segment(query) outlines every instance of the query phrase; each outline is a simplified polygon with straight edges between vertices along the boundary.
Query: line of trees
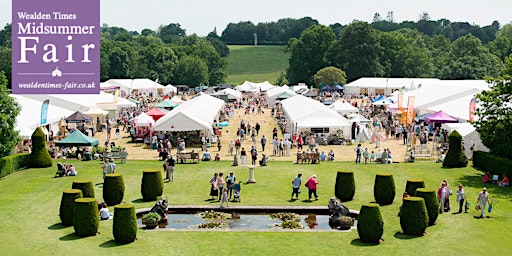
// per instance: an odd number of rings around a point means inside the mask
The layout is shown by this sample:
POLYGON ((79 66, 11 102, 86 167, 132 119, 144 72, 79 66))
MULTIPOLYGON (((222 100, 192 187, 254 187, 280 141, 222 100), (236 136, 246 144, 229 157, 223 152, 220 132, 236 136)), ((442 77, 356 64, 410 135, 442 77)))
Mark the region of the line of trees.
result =
POLYGON ((512 53, 512 24, 508 24, 496 31, 494 40, 485 44, 477 37, 469 33, 452 41, 443 35, 439 34, 430 37, 415 29, 406 28, 388 32, 383 32, 373 28, 372 24, 360 21, 355 21, 340 30, 338 37, 333 31, 331 27, 320 25, 315 25, 303 31, 299 38, 293 38, 289 40, 286 50, 291 53, 288 70, 282 83, 293 84, 303 82, 314 85, 314 76, 320 69, 331 66, 338 68, 345 72, 349 82, 362 77, 433 77, 443 79, 482 79, 486 77, 497 77, 502 73, 504 66, 504 59, 512 53))

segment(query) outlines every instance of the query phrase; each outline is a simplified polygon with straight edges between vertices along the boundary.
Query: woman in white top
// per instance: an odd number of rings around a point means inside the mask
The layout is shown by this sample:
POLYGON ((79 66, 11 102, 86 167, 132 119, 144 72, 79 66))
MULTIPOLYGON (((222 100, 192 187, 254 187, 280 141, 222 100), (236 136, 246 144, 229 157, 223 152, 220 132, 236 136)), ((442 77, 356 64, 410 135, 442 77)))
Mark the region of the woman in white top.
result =
MULTIPOLYGON (((458 213, 462 213, 462 208, 466 199, 465 192, 463 188, 462 184, 459 184, 456 193, 456 199, 459 204, 459 209, 458 213)), ((466 210, 465 212, 467 212, 466 210)))
POLYGON ((485 216, 485 207, 488 201, 488 193, 486 187, 484 187, 480 193, 479 191, 477 202, 479 204, 481 212, 480 218, 484 218, 485 216))

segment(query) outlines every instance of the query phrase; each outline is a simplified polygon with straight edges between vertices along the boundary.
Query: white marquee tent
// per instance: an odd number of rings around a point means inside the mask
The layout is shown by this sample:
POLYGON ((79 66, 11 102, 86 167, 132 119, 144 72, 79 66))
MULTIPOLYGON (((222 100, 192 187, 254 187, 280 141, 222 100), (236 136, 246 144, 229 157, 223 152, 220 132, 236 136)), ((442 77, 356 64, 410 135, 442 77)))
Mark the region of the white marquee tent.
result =
POLYGON ((209 95, 203 94, 183 103, 178 107, 169 112, 157 121, 151 129, 155 131, 197 131, 195 130, 206 131, 207 135, 211 137, 213 134, 213 125, 215 121, 218 121, 220 110, 224 107, 225 102, 219 99, 209 95))
POLYGON ((384 78, 364 77, 359 79, 348 84, 344 85, 346 94, 360 94, 365 93, 369 95, 379 95, 377 94, 387 95, 391 94, 393 91, 402 89, 403 87, 407 91, 416 89, 420 87, 440 81, 439 79, 429 78, 384 78))
POLYGON ((146 78, 142 78, 138 79, 111 79, 104 82, 113 86, 119 86, 121 91, 122 95, 127 95, 134 91, 158 93, 168 94, 171 90, 176 92, 176 87, 172 86, 173 87, 167 87, 160 84, 156 81, 151 80, 146 78))
POLYGON ((464 147, 466 155, 470 156, 470 148, 473 143, 475 143, 475 149, 482 151, 489 152, 489 150, 482 142, 479 134, 471 123, 446 123, 442 124, 441 128, 447 130, 448 134, 455 130, 461 135, 464 143, 464 147))
POLYGON ((213 95, 218 96, 223 95, 227 95, 229 100, 240 100, 242 96, 242 93, 239 91, 230 88, 226 88, 224 89, 219 91, 213 94, 213 95))
POLYGON ((342 102, 338 100, 329 106, 329 108, 335 111, 339 114, 343 116, 344 115, 348 115, 352 113, 358 113, 359 111, 360 110, 356 107, 347 102, 342 102))
POLYGON ((350 123, 343 117, 318 101, 309 98, 301 95, 296 95, 281 102, 284 113, 288 119, 287 130, 290 133, 295 133, 302 130, 311 130, 311 128, 329 128, 329 133, 333 133, 335 130, 339 129, 343 130, 343 134, 348 135, 350 134, 350 123))
POLYGON ((267 81, 260 83, 255 83, 247 81, 244 82, 244 83, 240 85, 235 87, 235 88, 237 91, 246 92, 254 92, 267 91, 275 86, 272 85, 267 81))
POLYGON ((297 95, 296 93, 291 90, 290 90, 288 86, 284 87, 275 87, 267 91, 267 100, 269 104, 269 106, 275 106, 277 101, 279 100, 283 100, 294 96, 297 95))

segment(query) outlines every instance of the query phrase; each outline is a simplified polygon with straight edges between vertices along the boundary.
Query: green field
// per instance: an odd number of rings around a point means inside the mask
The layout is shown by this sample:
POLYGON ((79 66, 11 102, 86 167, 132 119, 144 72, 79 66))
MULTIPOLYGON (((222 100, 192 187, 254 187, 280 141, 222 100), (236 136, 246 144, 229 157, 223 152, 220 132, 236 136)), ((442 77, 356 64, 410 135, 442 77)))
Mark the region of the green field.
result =
MULTIPOLYGON (((362 204, 373 201, 373 183, 377 172, 389 172, 393 174, 397 191, 394 204, 381 207, 384 223, 384 242, 379 245, 364 244, 359 241, 357 231, 343 232, 244 232, 209 231, 200 232, 188 231, 138 231, 138 241, 127 245, 119 245, 113 241, 112 220, 101 221, 98 236, 83 238, 75 237, 73 227, 61 226, 58 214, 62 190, 70 188, 74 179, 91 179, 95 185, 96 199, 102 200, 102 178, 100 161, 67 161, 74 163, 78 171, 78 177, 53 178, 56 167, 44 169, 29 169, 16 172, 0 180, 0 213, 2 217, 0 250, 2 255, 191 255, 219 255, 224 254, 261 255, 464 255, 505 255, 510 242, 509 232, 512 228, 512 188, 499 188, 494 183, 487 186, 491 196, 500 200, 488 219, 473 219, 476 212, 473 208, 479 191, 482 187, 481 172, 471 167, 455 169, 443 169, 439 164, 424 162, 409 164, 378 165, 374 164, 362 165, 346 162, 331 162, 318 165, 295 165, 290 162, 270 162, 269 166, 255 168, 256 184, 242 184, 241 205, 295 205, 299 206, 320 205, 326 206, 330 197, 334 195, 334 182, 338 170, 354 170, 357 191, 354 200, 344 204, 349 208, 359 210, 362 204), (457 183, 464 183, 467 196, 472 206, 469 214, 452 214, 456 206, 455 197, 451 196, 452 212, 440 215, 436 225, 427 228, 427 235, 420 237, 413 237, 402 234, 397 214, 407 178, 424 178, 427 188, 437 189, 442 179, 447 179, 455 190, 457 183), (304 188, 299 201, 289 201, 291 190, 290 182, 298 172, 302 172, 304 179, 316 173, 319 181, 318 189, 320 200, 311 203, 303 201, 307 194, 304 188)), ((234 171, 238 181, 245 181, 248 177, 247 166, 231 167, 231 161, 177 165, 174 182, 165 184, 164 195, 168 197, 170 205, 216 205, 220 203, 208 201, 209 185, 208 181, 214 172, 234 171)), ((125 164, 118 164, 117 172, 123 174, 126 186, 124 202, 134 204, 136 208, 150 207, 155 203, 141 201, 140 186, 143 169, 161 169, 161 161, 130 161, 125 164)))
POLYGON ((229 46, 230 52, 229 56, 225 58, 228 62, 227 74, 228 76, 226 82, 235 85, 241 85, 244 81, 259 82, 269 81, 273 85, 280 73, 285 71, 288 66, 289 54, 284 53, 284 46, 236 46, 232 45, 229 46))

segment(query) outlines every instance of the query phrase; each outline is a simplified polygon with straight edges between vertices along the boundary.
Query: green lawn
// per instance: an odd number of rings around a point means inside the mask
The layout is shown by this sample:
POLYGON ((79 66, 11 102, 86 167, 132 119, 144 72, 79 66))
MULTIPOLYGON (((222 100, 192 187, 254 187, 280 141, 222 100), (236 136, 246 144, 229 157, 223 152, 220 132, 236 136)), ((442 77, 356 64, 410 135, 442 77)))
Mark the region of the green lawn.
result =
POLYGON ((289 54, 284 53, 284 46, 229 46, 230 52, 229 56, 225 58, 228 62, 227 74, 228 76, 226 82, 234 85, 238 85, 242 83, 246 80, 253 82, 260 82, 269 81, 272 85, 276 80, 282 71, 283 73, 288 66, 289 54))
MULTIPOLYGON (((313 165, 295 165, 289 162, 271 162, 269 167, 257 167, 255 171, 256 184, 242 185, 242 205, 327 205, 329 197, 333 196, 335 178, 337 170, 351 170, 355 171, 356 193, 354 200, 345 204, 352 209, 359 209, 361 204, 373 201, 373 185, 375 174, 384 171, 393 173, 397 190, 395 204, 381 207, 384 221, 384 242, 379 245, 370 245, 359 243, 357 231, 345 232, 240 232, 212 231, 206 232, 184 231, 138 231, 138 241, 127 245, 117 245, 113 240, 111 220, 100 222, 99 234, 93 237, 77 238, 72 227, 61 226, 58 214, 62 191, 71 187, 74 177, 52 178, 56 168, 22 170, 9 175, 0 181, 0 214, 2 218, 0 251, 2 255, 163 255, 217 255, 224 254, 261 255, 390 255, 484 255, 502 255, 510 243, 509 232, 512 228, 512 206, 510 188, 499 188, 495 185, 488 186, 489 193, 500 200, 488 219, 473 219, 476 212, 473 208, 478 193, 481 188, 481 172, 471 167, 459 169, 442 169, 439 164, 422 162, 412 164, 374 165, 359 165, 336 162, 313 165), (422 237, 411 237, 400 234, 399 219, 397 215, 401 193, 405 188, 406 180, 412 177, 423 178, 428 188, 437 189, 442 179, 447 179, 455 190, 457 183, 463 183, 472 206, 470 213, 457 215, 447 213, 440 215, 437 225, 427 228, 427 234, 422 237), (310 203, 301 201, 289 202, 292 178, 300 171, 306 178, 314 173, 318 175, 320 200, 310 203)), ((233 170, 238 180, 245 181, 248 177, 247 167, 231 167, 229 162, 203 162, 199 164, 176 165, 175 182, 165 184, 164 195, 168 197, 170 204, 209 205, 209 180, 213 172, 228 172, 233 170)), ((130 161, 126 164, 118 164, 117 172, 122 173, 126 184, 125 202, 135 204, 136 208, 151 207, 154 202, 141 202, 140 182, 143 169, 161 169, 161 161, 130 161)), ((79 173, 78 179, 91 179, 95 185, 96 198, 101 199, 101 165, 100 161, 78 162, 68 161, 74 163, 79 173)), ((452 209, 456 207, 454 196, 452 196, 452 209)), ((306 199, 306 193, 302 192, 301 199, 306 199)))

